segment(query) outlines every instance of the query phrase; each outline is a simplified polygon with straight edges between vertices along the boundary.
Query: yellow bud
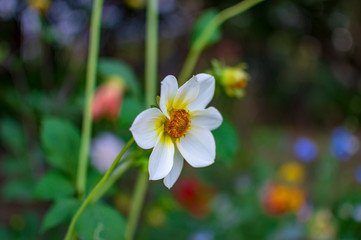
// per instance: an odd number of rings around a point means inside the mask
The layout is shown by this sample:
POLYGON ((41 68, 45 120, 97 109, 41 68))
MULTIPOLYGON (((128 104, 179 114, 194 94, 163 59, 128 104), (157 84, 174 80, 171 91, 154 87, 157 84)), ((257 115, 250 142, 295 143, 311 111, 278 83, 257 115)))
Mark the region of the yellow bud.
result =
POLYGON ((227 95, 231 97, 235 97, 239 98, 244 96, 245 92, 245 88, 250 78, 249 74, 244 70, 244 67, 226 67, 223 71, 223 73, 221 79, 221 84, 224 88, 227 95))

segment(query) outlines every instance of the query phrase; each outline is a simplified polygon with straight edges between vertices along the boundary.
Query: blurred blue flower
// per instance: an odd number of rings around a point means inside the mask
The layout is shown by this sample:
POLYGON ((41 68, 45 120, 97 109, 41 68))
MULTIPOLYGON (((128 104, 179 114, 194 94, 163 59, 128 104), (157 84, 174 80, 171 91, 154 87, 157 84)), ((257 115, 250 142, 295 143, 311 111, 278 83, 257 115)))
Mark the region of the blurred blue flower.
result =
POLYGON ((192 240, 213 240, 214 238, 214 234, 208 230, 202 229, 200 230, 199 230, 192 234, 189 239, 192 240))
POLYGON ((19 4, 18 1, 19 0, 0 0, 0 18, 7 19, 9 19, 15 15, 17 6, 19 4))
POLYGON ((339 127, 335 129, 334 129, 332 133, 330 150, 333 155, 340 160, 347 160, 358 151, 359 147, 359 141, 357 137, 351 134, 348 130, 343 127, 339 127))
POLYGON ((317 146, 312 140, 306 137, 299 137, 295 142, 293 146, 294 153, 296 156, 296 157, 305 162, 309 162, 315 159, 317 155, 318 151, 317 146))
POLYGON ((25 10, 24 10, 21 15, 21 28, 22 32, 25 37, 33 37, 39 35, 41 31, 41 20, 39 14, 33 9, 29 8, 25 10))
POLYGON ((361 222, 361 205, 359 204, 357 204, 354 209, 353 216, 354 220, 358 222, 361 222))
POLYGON ((357 167, 355 171, 355 177, 358 182, 361 183, 361 165, 357 167))
POLYGON ((57 42, 63 45, 69 45, 73 44, 76 39, 80 34, 82 32, 86 29, 86 24, 88 20, 88 16, 85 10, 73 8, 65 2, 61 1, 53 1, 48 14, 49 21, 51 24, 51 31, 55 38, 57 42))
POLYGON ((305 239, 305 232, 302 228, 301 226, 289 224, 284 226, 280 229, 276 230, 276 231, 271 237, 272 240, 298 240, 305 239))

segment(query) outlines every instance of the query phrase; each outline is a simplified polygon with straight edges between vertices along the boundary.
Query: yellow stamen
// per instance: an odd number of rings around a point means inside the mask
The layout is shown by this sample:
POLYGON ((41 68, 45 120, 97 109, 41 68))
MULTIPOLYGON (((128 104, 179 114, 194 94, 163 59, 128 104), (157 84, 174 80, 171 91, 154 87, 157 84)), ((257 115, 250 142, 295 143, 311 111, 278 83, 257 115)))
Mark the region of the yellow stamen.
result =
POLYGON ((190 115, 186 110, 182 109, 177 109, 179 110, 172 110, 170 113, 170 119, 165 120, 164 128, 167 133, 173 138, 178 138, 182 137, 186 133, 189 128, 190 122, 190 115))

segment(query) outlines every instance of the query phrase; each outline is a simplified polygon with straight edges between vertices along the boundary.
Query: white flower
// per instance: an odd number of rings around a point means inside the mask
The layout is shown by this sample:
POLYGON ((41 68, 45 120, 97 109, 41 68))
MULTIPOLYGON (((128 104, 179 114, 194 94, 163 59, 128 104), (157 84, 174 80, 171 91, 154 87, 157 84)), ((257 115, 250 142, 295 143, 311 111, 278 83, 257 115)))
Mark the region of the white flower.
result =
POLYGON ((219 127, 222 122, 222 117, 218 110, 213 107, 205 108, 213 97, 215 88, 215 80, 213 76, 206 74, 199 74, 193 77, 178 89, 178 84, 176 78, 170 75, 164 78, 161 84, 161 91, 159 104, 160 108, 151 108, 144 111, 139 114, 134 121, 130 129, 136 142, 141 148, 146 149, 154 148, 149 159, 149 169, 150 180, 158 180, 164 178, 164 183, 168 188, 172 187, 178 178, 183 167, 183 158, 193 167, 204 167, 213 163, 215 159, 215 142, 211 131, 219 127))
MULTIPOLYGON (((90 154, 93 166, 100 172, 103 173, 107 171, 117 156, 125 145, 124 141, 123 141, 113 134, 105 132, 99 135, 95 138, 92 141, 90 152, 90 154)), ((123 159, 127 154, 126 154, 121 158, 123 159)))

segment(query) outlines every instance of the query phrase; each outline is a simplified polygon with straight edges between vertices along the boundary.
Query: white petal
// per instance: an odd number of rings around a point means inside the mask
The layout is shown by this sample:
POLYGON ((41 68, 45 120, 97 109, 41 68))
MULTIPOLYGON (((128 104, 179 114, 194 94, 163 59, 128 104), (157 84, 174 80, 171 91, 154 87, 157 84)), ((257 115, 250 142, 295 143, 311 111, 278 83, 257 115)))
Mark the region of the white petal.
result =
POLYGON ((163 181, 166 187, 170 189, 172 187, 179 177, 183 167, 183 161, 184 161, 182 156, 178 150, 179 149, 175 148, 174 159, 173 166, 171 170, 168 175, 164 178, 164 181, 163 181))
POLYGON ((210 130, 214 130, 220 126, 223 120, 222 116, 219 111, 215 108, 214 107, 210 107, 204 110, 200 110, 191 112, 192 121, 191 119, 192 126, 193 125, 195 125, 206 128, 210 130))
POLYGON ((199 93, 200 85, 196 77, 192 77, 191 79, 181 86, 178 90, 173 103, 173 108, 178 109, 182 109, 187 108, 188 105, 196 99, 199 93))
POLYGON ((161 134, 161 135, 150 156, 149 160, 148 171, 149 169, 150 180, 158 180, 163 178, 168 175, 171 170, 173 165, 174 153, 174 145, 170 137, 166 134, 161 134))
POLYGON ((195 76, 200 84, 200 88, 198 97, 191 103, 189 104, 188 108, 190 111, 195 110, 199 110, 203 109, 209 104, 213 97, 215 90, 215 80, 213 76, 208 74, 206 74, 202 73, 195 76))
POLYGON ((161 87, 160 100, 159 104, 160 108, 165 115, 169 118, 168 111, 167 113, 167 108, 169 108, 169 104, 170 104, 173 102, 169 102, 173 100, 176 94, 178 89, 178 85, 177 81, 175 77, 171 75, 169 75, 165 77, 161 83, 161 87))
POLYGON ((215 158, 215 142, 212 133, 208 129, 196 126, 197 125, 192 125, 189 131, 184 137, 180 138, 177 142, 177 146, 180 152, 184 158, 191 166, 196 167, 204 167, 209 165, 213 163, 215 158))
POLYGON ((136 142, 141 148, 146 149, 152 148, 155 144, 161 131, 161 119, 166 117, 163 114, 159 109, 155 108, 150 108, 140 113, 135 119, 130 129, 134 138, 136 142))

